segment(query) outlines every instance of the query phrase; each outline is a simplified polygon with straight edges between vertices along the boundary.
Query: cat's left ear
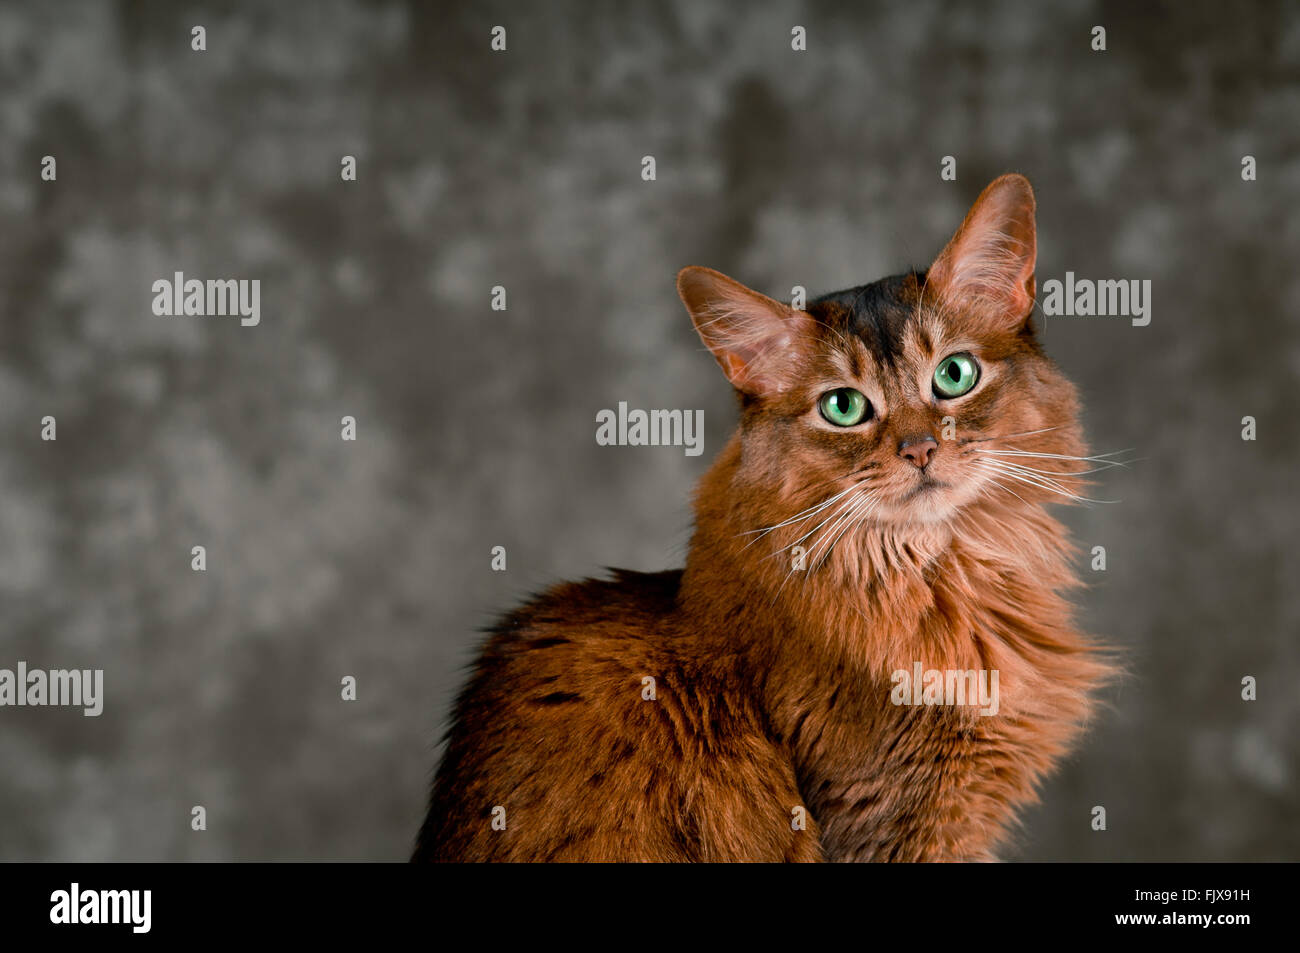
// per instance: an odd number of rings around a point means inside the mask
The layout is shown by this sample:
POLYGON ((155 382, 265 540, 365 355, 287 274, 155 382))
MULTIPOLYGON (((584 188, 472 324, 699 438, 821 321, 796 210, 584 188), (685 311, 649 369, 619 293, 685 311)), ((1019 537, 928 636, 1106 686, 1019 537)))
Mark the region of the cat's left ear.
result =
POLYGON ((944 305, 979 314, 1011 329, 1019 328, 1029 316, 1036 296, 1035 268, 1036 250, 1035 201, 1032 188, 1026 178, 1017 174, 1006 174, 990 183, 975 202, 961 226, 928 271, 926 279, 927 292, 935 294, 944 305))
POLYGON ((752 290, 713 269, 694 266, 683 269, 678 275, 677 288, 697 331, 734 387, 744 393, 757 396, 774 394, 788 389, 799 377, 798 359, 800 338, 809 332, 810 316, 752 290))

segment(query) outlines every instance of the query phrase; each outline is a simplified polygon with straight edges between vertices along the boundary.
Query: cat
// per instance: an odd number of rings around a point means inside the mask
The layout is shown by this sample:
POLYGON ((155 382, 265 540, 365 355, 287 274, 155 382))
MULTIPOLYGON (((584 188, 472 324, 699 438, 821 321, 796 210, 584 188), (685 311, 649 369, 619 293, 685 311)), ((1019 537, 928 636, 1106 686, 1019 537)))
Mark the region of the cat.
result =
POLYGON ((1035 198, 1028 180, 1012 173, 990 183, 931 267, 824 296, 797 310, 703 267, 684 268, 677 287, 696 329, 739 396, 740 425, 698 486, 692 542, 684 570, 653 573, 612 570, 612 578, 560 584, 496 624, 458 701, 412 861, 994 861, 1019 809, 1086 726, 1098 691, 1114 670, 1110 653, 1074 629, 1064 593, 1075 584, 1066 533, 1044 504, 1076 500, 1094 461, 1084 449, 1075 390, 1043 351, 1033 329, 1036 247, 1035 198), (921 669, 996 676, 997 714, 936 692, 900 691, 900 678, 921 669))

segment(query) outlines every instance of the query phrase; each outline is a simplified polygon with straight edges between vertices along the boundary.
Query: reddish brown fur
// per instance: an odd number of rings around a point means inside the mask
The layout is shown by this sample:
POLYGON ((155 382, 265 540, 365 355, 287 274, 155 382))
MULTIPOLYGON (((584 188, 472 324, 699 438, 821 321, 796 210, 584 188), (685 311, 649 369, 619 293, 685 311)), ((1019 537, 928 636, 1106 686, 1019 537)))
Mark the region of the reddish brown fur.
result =
MULTIPOLYGON (((978 466, 981 449, 1013 446, 1024 451, 1083 456, 1074 390, 1041 353, 1026 318, 1033 294, 1033 199, 1023 178, 1005 177, 990 185, 925 281, 909 275, 890 294, 907 312, 890 367, 852 330, 850 307, 829 299, 798 313, 701 268, 682 273, 682 294, 705 339, 742 395, 742 424, 697 489, 695 532, 685 570, 651 575, 617 572, 612 580, 563 584, 506 618, 490 639, 459 701, 416 860, 989 860, 1014 814, 1079 733, 1091 710, 1090 694, 1109 674, 1105 661, 1073 627, 1062 592, 1074 584, 1064 529, 1043 510, 1057 496, 1042 486, 987 482, 978 466), (890 673, 919 661, 934 669, 999 670, 1001 711, 989 718, 961 706, 904 707, 890 703, 890 673), (880 495, 881 503, 796 573, 783 550, 813 527, 810 522, 782 523, 860 480, 880 495), (976 354, 989 377, 959 405, 939 405, 916 382, 943 356, 963 348, 976 354), (896 444, 914 434, 939 431, 946 414, 960 418, 957 439, 943 442, 933 462, 943 486, 915 505, 906 494, 919 477, 896 459, 896 444), (851 382, 886 412, 859 431, 834 431, 809 414, 820 392, 851 382), (807 829, 792 829, 792 810, 806 808, 807 829), (505 807, 505 830, 490 824, 495 806, 505 807), (642 698, 645 677, 655 678, 656 700, 642 698)), ((1036 457, 1033 465, 1067 475, 1074 464, 1036 457)), ((1080 480, 1063 474, 1060 483, 1076 490, 1080 480)))

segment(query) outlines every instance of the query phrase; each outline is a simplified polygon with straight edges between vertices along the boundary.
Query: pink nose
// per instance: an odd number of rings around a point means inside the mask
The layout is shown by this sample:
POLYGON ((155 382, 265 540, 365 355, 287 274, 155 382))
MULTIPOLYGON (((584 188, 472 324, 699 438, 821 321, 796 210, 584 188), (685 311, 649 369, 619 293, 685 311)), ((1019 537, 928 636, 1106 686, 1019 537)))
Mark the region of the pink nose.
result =
POLYGON ((906 459, 919 469, 924 469, 929 462, 934 451, 938 449, 938 442, 929 436, 923 438, 906 440, 900 443, 898 452, 900 457, 906 459))

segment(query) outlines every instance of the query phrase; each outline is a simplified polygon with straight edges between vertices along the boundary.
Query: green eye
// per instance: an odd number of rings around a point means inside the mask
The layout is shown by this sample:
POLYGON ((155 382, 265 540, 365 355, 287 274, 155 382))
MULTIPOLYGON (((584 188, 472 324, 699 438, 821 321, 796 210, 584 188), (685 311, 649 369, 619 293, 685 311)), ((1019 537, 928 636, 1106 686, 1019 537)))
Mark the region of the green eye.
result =
POLYGON ((933 389, 936 395, 942 398, 954 398, 968 393, 978 381, 980 372, 978 364, 970 354, 958 353, 946 357, 936 368, 933 378, 933 389))
POLYGON ((856 425, 869 417, 871 413, 870 403, 862 393, 852 388, 840 388, 826 393, 819 399, 819 409, 824 419, 837 426, 848 427, 856 425))

